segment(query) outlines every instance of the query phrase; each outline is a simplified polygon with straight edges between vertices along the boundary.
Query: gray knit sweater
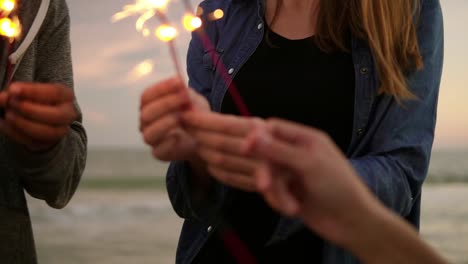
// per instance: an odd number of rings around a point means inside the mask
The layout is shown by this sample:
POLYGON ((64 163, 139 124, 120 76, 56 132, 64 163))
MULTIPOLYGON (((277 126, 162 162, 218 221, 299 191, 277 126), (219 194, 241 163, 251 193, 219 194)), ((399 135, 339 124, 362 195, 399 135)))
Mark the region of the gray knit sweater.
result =
MULTIPOLYGON (((87 141, 85 132, 81 123, 81 115, 71 126, 71 130, 60 143, 51 150, 44 153, 32 153, 20 145, 0 134, 0 263, 12 264, 37 263, 30 220, 25 198, 24 189, 33 197, 46 201, 52 208, 63 208, 70 200, 76 189, 85 166, 87 141)), ((70 20, 65 0, 51 0, 46 16, 38 33, 20 61, 13 79, 17 81, 52 83, 61 83, 72 89, 73 85, 70 47, 69 24, 70 20)), ((38 12, 42 0, 21 0, 19 14, 23 27, 23 36, 27 35, 38 12)), ((7 54, 4 48, 0 53, 0 83, 5 83, 7 54)), ((17 41, 17 49, 19 46, 23 41, 17 41)))

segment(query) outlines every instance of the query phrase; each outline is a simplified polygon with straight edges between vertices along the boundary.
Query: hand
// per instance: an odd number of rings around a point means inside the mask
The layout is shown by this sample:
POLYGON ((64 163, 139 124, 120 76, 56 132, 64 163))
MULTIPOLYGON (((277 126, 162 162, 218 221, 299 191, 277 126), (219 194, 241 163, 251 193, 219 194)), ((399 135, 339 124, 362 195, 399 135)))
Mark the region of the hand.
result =
POLYGON ((377 201, 361 181, 344 156, 326 134, 320 131, 280 120, 269 120, 263 128, 259 128, 250 134, 247 146, 248 152, 262 158, 267 162, 256 171, 258 188, 268 203, 279 211, 287 215, 300 218, 313 230, 325 238, 341 245, 346 244, 347 239, 350 239, 352 230, 360 225, 362 217, 369 214, 368 208, 376 208, 377 201), (279 172, 275 167, 283 168, 279 172))
POLYGON ((448 263, 421 240, 414 228, 398 215, 386 208, 370 192, 332 141, 323 132, 284 121, 270 119, 265 126, 259 127, 250 134, 245 147, 246 151, 258 155, 266 161, 256 172, 259 189, 271 206, 288 215, 301 218, 306 225, 326 239, 350 251, 364 263, 448 263), (280 166, 284 171, 274 171, 273 166, 280 166))
POLYGON ((72 90, 61 85, 55 84, 27 83, 13 83, 8 90, 0 93, 0 107, 6 109, 5 120, 0 121, 0 132, 19 143, 24 145, 31 151, 44 151, 50 149, 55 145, 69 132, 71 123, 76 119, 78 114, 74 104, 74 94, 72 90))
POLYGON ((181 113, 189 109, 200 111, 210 111, 209 105, 206 99, 191 89, 186 88, 180 79, 172 78, 161 82, 147 89, 141 97, 140 118, 140 130, 146 143, 152 148, 153 155, 157 158, 164 161, 181 160, 191 159, 195 152, 195 141, 192 136, 188 134, 186 129, 182 125, 180 118, 181 113))
POLYGON ((197 142, 197 154, 206 164, 208 172, 216 179, 222 183, 246 191, 256 191, 255 177, 254 177, 256 169, 259 165, 260 161, 251 155, 245 155, 243 148, 247 136, 252 129, 257 125, 264 122, 260 119, 240 117, 210 112, 199 112, 192 111, 183 114, 182 119, 185 125, 190 129, 191 133, 197 142))

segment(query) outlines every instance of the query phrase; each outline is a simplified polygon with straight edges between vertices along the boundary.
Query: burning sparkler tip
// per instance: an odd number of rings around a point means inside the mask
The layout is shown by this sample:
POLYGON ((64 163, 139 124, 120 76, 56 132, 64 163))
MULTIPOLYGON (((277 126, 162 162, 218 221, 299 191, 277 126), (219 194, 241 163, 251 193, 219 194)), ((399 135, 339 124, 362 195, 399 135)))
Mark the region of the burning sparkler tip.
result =
POLYGON ((185 29, 191 32, 201 27, 202 26, 202 22, 200 18, 191 14, 185 14, 183 18, 183 24, 185 29))
POLYGON ((176 28, 173 27, 168 25, 162 25, 157 28, 155 33, 156 35, 161 41, 166 42, 172 41, 177 35, 178 33, 176 29, 176 28))
POLYGON ((21 32, 21 26, 18 18, 16 17, 12 19, 8 18, 1 18, 0 21, 0 35, 9 38, 15 38, 19 36, 21 32))
POLYGON ((3 12, 9 13, 11 12, 15 9, 16 5, 16 4, 15 0, 0 0, 0 10, 3 12))

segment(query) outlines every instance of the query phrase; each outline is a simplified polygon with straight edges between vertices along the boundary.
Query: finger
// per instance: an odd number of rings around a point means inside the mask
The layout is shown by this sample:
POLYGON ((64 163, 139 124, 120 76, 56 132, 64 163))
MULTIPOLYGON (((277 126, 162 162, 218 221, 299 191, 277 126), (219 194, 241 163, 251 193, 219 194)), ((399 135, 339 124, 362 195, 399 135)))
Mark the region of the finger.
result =
POLYGON ((41 123, 56 126, 68 125, 74 121, 77 117, 77 113, 75 108, 71 102, 57 105, 56 106, 34 103, 36 102, 25 100, 13 99, 10 103, 10 107, 16 112, 20 114, 27 119, 41 123))
POLYGON ((272 180, 271 181, 272 175, 270 168, 270 165, 266 163, 262 163, 256 170, 255 172, 256 184, 258 191, 261 192, 267 191, 270 187, 272 180))
POLYGON ((196 139, 199 144, 209 147, 216 150, 233 154, 244 154, 243 147, 242 149, 244 143, 242 138, 219 133, 217 132, 213 132, 205 130, 196 129, 190 132, 196 139))
POLYGON ((168 115, 150 124, 142 129, 143 138, 146 143, 152 146, 157 145, 162 141, 167 133, 180 125, 179 118, 175 115, 168 115))
POLYGON ((255 180, 254 178, 240 173, 231 172, 217 167, 209 166, 208 169, 209 173, 216 179, 222 183, 229 186, 240 189, 245 191, 252 192, 256 191, 255 180))
POLYGON ((0 108, 5 108, 7 106, 8 100, 8 93, 4 91, 0 92, 0 108))
POLYGON ((324 133, 319 130, 289 121, 278 119, 274 118, 267 120, 267 128, 273 136, 281 139, 287 142, 294 144, 308 143, 312 135, 319 133, 324 133))
POLYGON ((5 116, 5 120, 8 125, 13 128, 17 131, 22 131, 22 134, 36 141, 47 142, 55 142, 59 140, 69 131, 69 126, 50 126, 29 120, 14 112, 8 111, 5 116))
POLYGON ((254 119, 242 117, 231 115, 222 114, 211 112, 192 111, 184 113, 182 116, 181 115, 183 123, 193 128, 221 133, 236 136, 245 136, 254 126, 257 122, 261 122, 260 119, 254 119))
POLYGON ((51 144, 42 143, 34 140, 30 137, 27 136, 22 133, 22 131, 19 131, 12 127, 4 121, 0 119, 0 132, 9 138, 18 143, 27 146, 27 147, 32 150, 45 149, 51 144))
POLYGON ((267 129, 266 125, 264 124, 259 124, 261 125, 256 125, 249 133, 245 138, 245 139, 242 143, 241 149, 241 153, 245 154, 246 155, 252 154, 255 152, 254 149, 256 145, 258 140, 262 138, 271 138, 271 136, 267 129))
POLYGON ((265 189, 264 193, 268 200, 271 204, 270 205, 285 214, 289 216, 293 216, 297 214, 299 210, 299 204, 291 193, 288 187, 288 177, 285 172, 275 172, 276 175, 271 178, 272 179, 269 188, 265 189))
POLYGON ((251 147, 252 153, 256 154, 261 158, 266 159, 271 162, 290 169, 298 170, 303 169, 304 163, 310 160, 314 160, 310 153, 302 149, 302 146, 291 145, 290 143, 286 143, 280 140, 272 138, 268 133, 259 134, 257 133, 252 140, 253 140, 253 147, 251 147))
POLYGON ((199 156, 207 163, 212 166, 214 166, 218 168, 222 168, 226 170, 240 173, 248 175, 253 175, 257 166, 259 162, 254 160, 248 159, 238 156, 233 155, 226 153, 220 152, 206 147, 202 147, 197 150, 199 156))
POLYGON ((171 161, 172 159, 171 155, 170 154, 174 147, 177 141, 176 137, 170 136, 172 137, 168 137, 158 145, 152 148, 152 153, 155 158, 160 160, 163 161, 171 161))
POLYGON ((147 104, 141 109, 140 120, 141 125, 144 126, 156 120, 169 113, 174 112, 180 110, 186 105, 190 104, 190 100, 186 94, 187 93, 176 92, 178 93, 174 93, 166 95, 157 100, 155 100, 147 104))
POLYGON ((185 86, 180 78, 176 77, 174 78, 168 79, 156 84, 150 88, 146 89, 141 98, 140 109, 141 109, 149 103, 156 99, 169 94, 184 91, 185 87, 185 86))
POLYGON ((58 84, 29 83, 22 82, 18 82, 12 84, 9 89, 11 96, 30 100, 46 104, 54 104, 64 102, 70 102, 74 100, 74 94, 72 90, 62 85, 58 84))

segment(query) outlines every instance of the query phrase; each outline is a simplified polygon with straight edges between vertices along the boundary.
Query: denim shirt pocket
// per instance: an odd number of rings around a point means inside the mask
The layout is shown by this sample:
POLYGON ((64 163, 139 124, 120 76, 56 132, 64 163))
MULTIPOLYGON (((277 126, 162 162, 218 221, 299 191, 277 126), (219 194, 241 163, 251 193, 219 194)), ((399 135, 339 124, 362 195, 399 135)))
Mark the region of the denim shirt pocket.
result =
POLYGON ((208 70, 215 72, 217 68, 219 62, 223 52, 222 49, 216 49, 212 48, 214 49, 209 49, 204 51, 203 60, 203 66, 208 70))

